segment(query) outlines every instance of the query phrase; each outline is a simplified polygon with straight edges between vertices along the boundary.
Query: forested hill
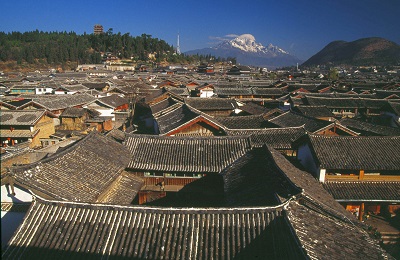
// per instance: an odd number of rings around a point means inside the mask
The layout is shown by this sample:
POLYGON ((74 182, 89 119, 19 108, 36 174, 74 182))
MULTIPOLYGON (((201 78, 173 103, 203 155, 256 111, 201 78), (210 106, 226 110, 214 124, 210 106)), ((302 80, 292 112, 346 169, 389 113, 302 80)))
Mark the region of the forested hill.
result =
POLYGON ((330 43, 320 51, 301 65, 303 66, 314 66, 326 64, 359 66, 360 65, 396 65, 400 63, 400 45, 389 40, 377 37, 372 37, 368 38, 365 38, 350 42, 342 41, 335 41, 330 43))
POLYGON ((119 58, 124 59, 131 59, 135 61, 148 61, 150 52, 153 55, 154 61, 167 61, 176 62, 190 58, 183 55, 176 55, 173 48, 163 40, 156 38, 152 38, 151 35, 144 34, 134 37, 128 33, 124 34, 118 33, 114 34, 110 28, 108 31, 102 34, 87 34, 79 35, 74 32, 43 32, 38 30, 29 32, 14 32, 8 33, 0 32, 0 62, 16 61, 18 65, 23 63, 34 64, 62 64, 67 62, 92 63, 98 63, 102 61, 102 54, 109 52, 119 58))

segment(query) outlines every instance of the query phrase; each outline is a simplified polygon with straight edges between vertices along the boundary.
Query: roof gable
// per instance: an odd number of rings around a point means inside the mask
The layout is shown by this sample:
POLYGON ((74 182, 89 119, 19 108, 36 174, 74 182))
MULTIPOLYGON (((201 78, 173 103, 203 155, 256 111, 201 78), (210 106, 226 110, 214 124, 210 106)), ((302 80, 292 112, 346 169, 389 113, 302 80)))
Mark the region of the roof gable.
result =
POLYGON ((333 135, 343 135, 347 136, 348 135, 353 136, 357 136, 361 134, 359 133, 354 131, 342 125, 338 122, 334 122, 314 132, 314 134, 333 135))

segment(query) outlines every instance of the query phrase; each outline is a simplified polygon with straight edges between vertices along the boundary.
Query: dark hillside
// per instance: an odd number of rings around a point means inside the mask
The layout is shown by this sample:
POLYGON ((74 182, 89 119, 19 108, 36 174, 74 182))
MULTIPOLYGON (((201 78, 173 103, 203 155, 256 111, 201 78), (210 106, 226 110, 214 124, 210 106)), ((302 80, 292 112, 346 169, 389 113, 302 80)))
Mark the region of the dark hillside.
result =
POLYGON ((330 43, 319 52, 302 64, 302 66, 311 66, 332 64, 333 65, 394 65, 400 63, 400 46, 397 44, 386 39, 373 37, 375 38, 366 38, 357 40, 352 42, 340 41, 335 41, 330 43))

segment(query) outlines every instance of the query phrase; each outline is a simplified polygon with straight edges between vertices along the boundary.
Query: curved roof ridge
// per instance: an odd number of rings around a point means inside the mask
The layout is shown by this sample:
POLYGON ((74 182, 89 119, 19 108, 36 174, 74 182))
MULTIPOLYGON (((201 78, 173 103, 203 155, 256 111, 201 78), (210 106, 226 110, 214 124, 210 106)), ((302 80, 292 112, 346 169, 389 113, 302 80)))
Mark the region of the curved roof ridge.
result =
POLYGON ((340 123, 340 121, 336 121, 338 120, 334 121, 331 121, 332 123, 324 127, 323 127, 313 133, 318 132, 320 132, 324 130, 328 129, 333 126, 336 126, 342 128, 343 130, 348 132, 349 133, 353 134, 357 136, 358 136, 362 133, 356 132, 350 129, 346 126, 340 123))
POLYGON ((343 183, 347 184, 362 183, 396 183, 400 182, 400 180, 381 180, 383 181, 377 180, 353 180, 350 182, 346 180, 328 180, 330 181, 326 183, 332 184, 330 183, 343 183))
MULTIPOLYGON (((338 210, 328 206, 327 204, 322 201, 315 198, 311 195, 308 193, 306 193, 302 194, 301 199, 305 200, 310 203, 319 210, 314 210, 315 212, 322 211, 322 215, 335 218, 336 219, 340 220, 352 225, 353 226, 363 226, 365 225, 360 223, 362 222, 355 221, 355 218, 353 221, 347 216, 338 210)), ((302 203, 302 205, 306 205, 307 207, 307 203, 302 203)), ((345 210, 344 207, 343 210, 345 210)))
POLYGON ((270 130, 268 131, 278 130, 282 130, 297 129, 295 130, 299 129, 299 131, 302 127, 304 130, 304 124, 300 126, 298 126, 282 127, 264 128, 246 129, 240 129, 228 128, 228 130, 239 131, 265 131, 270 130))
MULTIPOLYGON (((400 136, 328 136, 311 133, 307 134, 311 137, 315 138, 326 139, 352 139, 356 140, 365 139, 400 139, 400 136)), ((339 124, 342 126, 344 125, 339 124)))
POLYGON ((232 213, 236 213, 240 212, 247 213, 251 211, 276 211, 285 210, 288 204, 295 200, 295 196, 290 198, 278 205, 270 206, 255 206, 233 207, 167 207, 147 206, 127 205, 123 205, 103 203, 94 203, 71 201, 67 201, 49 200, 41 197, 35 194, 33 198, 34 203, 40 202, 38 203, 57 205, 73 205, 85 207, 101 208, 114 209, 138 210, 155 212, 153 211, 159 211, 159 213, 183 212, 190 213, 232 213))
POLYGON ((217 139, 215 140, 222 139, 220 140, 227 139, 246 139, 240 136, 194 136, 196 135, 190 136, 171 136, 159 135, 139 134, 133 134, 127 133, 127 138, 142 138, 140 139, 147 138, 164 140, 168 139, 185 140, 193 140, 197 139, 204 140, 210 139, 211 140, 217 139))
POLYGON ((268 120, 270 122, 272 121, 270 120, 276 119, 285 115, 289 113, 290 113, 291 110, 289 110, 279 115, 268 120))

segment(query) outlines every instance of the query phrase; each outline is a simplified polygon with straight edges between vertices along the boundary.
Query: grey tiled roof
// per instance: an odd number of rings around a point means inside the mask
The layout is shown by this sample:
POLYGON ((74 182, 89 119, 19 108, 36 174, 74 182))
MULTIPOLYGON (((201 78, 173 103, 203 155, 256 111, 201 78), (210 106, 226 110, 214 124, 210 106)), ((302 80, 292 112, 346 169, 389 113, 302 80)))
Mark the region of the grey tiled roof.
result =
POLYGON ((262 147, 263 145, 267 145, 272 147, 275 149, 292 149, 292 143, 299 139, 307 133, 303 127, 290 127, 288 128, 275 128, 259 129, 227 130, 227 135, 236 135, 249 136, 253 147, 262 147))
POLYGON ((308 173, 300 170, 295 167, 278 152, 269 148, 263 153, 258 153, 254 150, 248 153, 236 161, 222 172, 224 179, 226 196, 228 200, 234 203, 246 203, 265 201, 270 192, 276 192, 279 197, 286 199, 292 196, 297 197, 295 201, 288 203, 285 215, 287 221, 300 246, 304 251, 306 258, 323 259, 327 257, 331 259, 358 259, 358 257, 382 259, 391 258, 379 245, 377 241, 371 239, 364 229, 363 224, 341 206, 323 187, 317 180, 308 173), (248 194, 253 194, 253 197, 248 194))
POLYGON ((328 181, 323 184, 325 189, 338 201, 373 201, 400 202, 400 181, 328 181))
POLYGON ((263 114, 269 111, 268 109, 262 106, 252 102, 250 102, 240 107, 239 108, 245 112, 246 112, 252 115, 256 115, 263 114))
POLYGON ((169 97, 157 103, 150 105, 150 108, 153 115, 154 115, 168 108, 170 108, 176 104, 178 104, 178 101, 170 97, 169 97))
POLYGON ((120 97, 121 96, 115 95, 109 95, 111 96, 103 97, 98 99, 99 102, 104 104, 113 108, 127 104, 128 104, 128 99, 120 97))
MULTIPOLYGON (((369 98, 373 99, 378 97, 374 94, 350 94, 334 92, 329 92, 331 93, 298 93, 301 95, 309 96, 319 98, 317 97, 326 98, 355 98, 353 99, 361 98, 366 99, 364 98, 369 98)), ((322 86, 321 84, 321 87, 328 87, 328 85, 322 86)))
POLYGON ((79 108, 71 107, 66 109, 65 109, 61 115, 60 115, 61 117, 74 118, 78 118, 84 116, 87 110, 83 108, 79 108))
POLYGON ((339 123, 355 131, 366 133, 363 135, 371 135, 392 136, 400 136, 400 129, 391 127, 383 126, 365 122, 360 120, 352 119, 348 118, 344 118, 339 121, 339 123))
POLYGON ((291 111, 289 111, 285 113, 276 117, 272 118, 269 122, 281 127, 295 127, 304 126, 305 129, 310 132, 315 132, 324 127, 328 126, 331 122, 310 117, 295 113, 291 111))
POLYGON ((235 96, 246 95, 246 96, 254 94, 253 93, 251 89, 252 88, 227 88, 215 87, 215 93, 219 96, 235 96))
POLYGON ((258 88, 252 87, 254 88, 251 88, 254 95, 268 95, 281 96, 287 93, 283 89, 277 88, 258 88))
POLYGON ((231 110, 233 111, 236 107, 237 109, 237 103, 234 99, 224 98, 185 98, 185 103, 196 109, 201 110, 199 111, 218 110, 231 110))
POLYGON ((138 87, 128 86, 116 86, 115 88, 108 90, 110 91, 114 90, 118 92, 122 93, 126 95, 131 94, 137 94, 141 91, 140 90, 138 87))
POLYGON ((108 83, 104 82, 82 82, 82 86, 83 85, 88 88, 91 89, 96 89, 101 90, 109 85, 108 83))
POLYGON ((315 135, 309 135, 309 138, 312 150, 321 168, 328 169, 379 170, 400 170, 400 162, 399 158, 400 144, 400 136, 386 137, 380 137, 376 136, 368 137, 354 137, 340 136, 334 137, 315 135))
POLYGON ((306 106, 302 105, 296 107, 300 112, 302 114, 306 116, 313 117, 334 117, 334 114, 325 106, 306 106))
POLYGON ((223 170, 220 174, 222 175, 224 184, 224 196, 227 206, 246 206, 277 205, 281 203, 276 194, 278 194, 285 199, 300 192, 300 189, 292 185, 288 185, 281 173, 272 160, 266 148, 260 148, 249 151, 223 170))
POLYGON ((249 88, 251 87, 244 88, 246 87, 234 88, 226 88, 216 87, 215 89, 215 93, 219 96, 241 96, 239 95, 246 96, 252 95, 259 96, 281 96, 285 94, 287 93, 282 89, 278 88, 259 88, 255 87, 249 88))
POLYGON ((347 211, 339 204, 336 201, 310 173, 300 170, 291 163, 280 153, 273 149, 269 148, 270 155, 273 159, 275 165, 280 171, 284 176, 289 183, 281 182, 288 186, 292 185, 302 193, 301 197, 309 202, 305 203, 311 208, 318 211, 322 210, 321 213, 334 215, 337 218, 343 221, 347 221, 348 218, 355 218, 352 214, 347 211))
POLYGON ((70 107, 85 105, 95 100, 96 98, 86 93, 82 93, 84 94, 66 95, 43 95, 32 98, 33 101, 43 107, 51 111, 54 110, 64 109, 70 107))
POLYGON ((350 98, 337 98, 317 97, 307 95, 303 100, 306 102, 302 101, 307 105, 316 106, 325 106, 329 108, 358 108, 359 106, 356 99, 350 98))
POLYGON ((95 132, 93 132, 80 141, 75 143, 70 147, 48 158, 35 163, 24 166, 12 168, 12 174, 15 178, 16 182, 45 194, 51 198, 63 200, 78 201, 95 202, 100 194, 104 192, 107 187, 112 184, 129 162, 130 158, 129 152, 124 146, 109 138, 95 132))
MULTIPOLYGON (((244 207, 233 206, 224 208, 191 208, 120 206, 104 204, 88 204, 72 202, 45 201, 41 199, 36 199, 27 214, 22 225, 13 236, 3 254, 3 258, 32 258, 51 259, 56 256, 60 258, 115 257, 160 259, 158 258, 174 259, 178 257, 190 259, 252 259, 256 258, 275 259, 347 259, 369 258, 376 259, 393 259, 361 228, 362 224, 336 202, 311 175, 296 168, 275 150, 263 148, 251 151, 237 159, 223 172, 227 194, 237 198, 228 197, 234 205, 250 199, 251 203, 244 207), (259 205, 265 203, 263 195, 278 192, 280 197, 291 198, 283 203, 270 207, 259 205)), ((182 144, 182 139, 177 142, 182 144)))
POLYGON ((217 117, 214 119, 229 129, 257 129, 266 128, 272 125, 268 123, 268 121, 264 119, 263 115, 252 115, 248 116, 241 116, 221 117, 217 117))
POLYGON ((376 109, 380 109, 387 105, 388 103, 388 101, 387 100, 377 99, 360 99, 359 102, 359 107, 361 108, 376 109))
POLYGON ((291 127, 289 128, 282 128, 268 129, 262 130, 256 133, 251 134, 250 139, 254 147, 259 147, 265 144, 271 146, 276 149, 292 149, 292 143, 299 139, 307 133, 303 127, 291 127))
POLYGON ((250 142, 248 138, 242 137, 167 137, 136 135, 131 135, 126 138, 125 144, 131 152, 132 158, 127 168, 145 171, 161 171, 192 172, 211 172, 218 173, 228 165, 241 156, 250 149, 250 142))
POLYGON ((396 96, 400 97, 400 90, 392 90, 390 91, 386 90, 382 90, 376 89, 375 92, 377 97, 382 99, 385 98, 386 98, 392 95, 396 95, 396 96))
POLYGON ((385 252, 379 245, 378 241, 370 238, 369 234, 365 231, 366 227, 360 222, 354 218, 352 214, 344 209, 324 188, 317 180, 308 173, 300 170, 287 161, 282 154, 270 149, 271 154, 277 166, 288 179, 291 183, 302 190, 300 199, 288 205, 287 218, 291 225, 293 231, 299 242, 309 258, 319 259, 323 259, 327 257, 330 259, 360 259, 360 257, 366 259, 393 259, 390 255, 385 252))
POLYGON ((114 204, 123 205, 130 205, 143 185, 144 183, 144 179, 136 176, 130 173, 124 172, 117 178, 115 182, 98 201, 100 203, 114 204))
POLYGON ((46 112, 45 110, 1 110, 0 119, 1 125, 6 126, 4 125, 15 126, 32 126, 36 124, 37 122, 46 112))
POLYGON ((190 94, 187 88, 170 88, 169 87, 168 92, 174 93, 173 94, 181 96, 185 96, 185 97, 190 95, 190 94))
POLYGON ((325 106, 329 108, 359 108, 380 109, 389 103, 387 100, 367 98, 354 97, 356 98, 348 97, 340 98, 322 97, 318 97, 307 95, 303 99, 307 105, 318 106, 325 106))
POLYGON ((86 73, 70 72, 66 73, 57 73, 53 75, 57 78, 86 78, 89 76, 86 73))
POLYGON ((158 126, 159 134, 164 135, 162 134, 166 134, 169 132, 190 121, 199 116, 199 114, 190 109, 185 105, 180 105, 180 106, 170 111, 155 118, 156 121, 158 126))
POLYGON ((21 227, 11 240, 9 246, 2 252, 5 259, 28 258, 32 259, 77 258, 98 258, 103 256, 136 259, 232 259, 236 258, 251 259, 259 257, 270 259, 305 259, 292 236, 288 227, 282 216, 282 207, 276 208, 265 207, 261 208, 224 209, 214 208, 203 209, 195 208, 172 208, 126 207, 98 204, 62 203, 47 201, 36 200, 31 207, 21 227))
POLYGON ((61 88, 66 90, 69 91, 76 91, 83 92, 88 90, 89 89, 85 86, 81 84, 76 84, 74 85, 61 85, 61 88))
POLYGON ((291 224, 293 231, 303 248, 307 253, 308 259, 334 259, 338 260, 345 259, 394 259, 380 247, 378 241, 371 238, 367 232, 353 224, 342 221, 338 221, 337 219, 312 210, 307 206, 296 203, 291 203, 288 207, 288 212, 287 216, 291 224))
POLYGON ((113 129, 105 134, 106 136, 110 137, 119 142, 123 142, 125 140, 126 134, 126 133, 118 129, 114 128, 113 129))

